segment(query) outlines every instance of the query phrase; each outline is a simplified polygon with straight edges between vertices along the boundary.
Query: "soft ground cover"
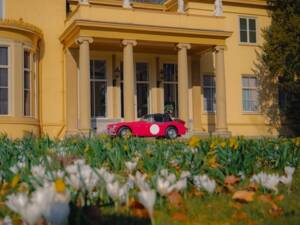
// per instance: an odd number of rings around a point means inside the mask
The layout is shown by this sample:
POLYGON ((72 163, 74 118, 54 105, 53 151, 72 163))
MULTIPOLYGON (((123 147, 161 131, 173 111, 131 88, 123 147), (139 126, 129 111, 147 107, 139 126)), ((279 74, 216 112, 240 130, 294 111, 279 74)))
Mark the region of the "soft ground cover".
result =
POLYGON ((156 224, 261 224, 299 224, 300 212, 300 173, 297 169, 293 177, 291 189, 283 184, 278 184, 279 191, 264 187, 259 183, 254 184, 250 182, 251 175, 265 171, 269 174, 276 173, 283 177, 285 166, 297 168, 300 160, 300 139, 266 139, 254 140, 241 138, 221 139, 201 139, 194 137, 189 140, 174 141, 166 140, 149 140, 136 138, 120 139, 112 139, 106 136, 88 138, 69 138, 61 141, 44 138, 38 139, 31 137, 20 140, 12 141, 5 137, 0 139, 0 219, 8 216, 17 224, 21 224, 21 218, 26 219, 33 210, 38 211, 36 220, 26 222, 32 224, 49 222, 49 215, 39 211, 39 207, 34 208, 29 212, 14 210, 7 203, 8 199, 18 193, 22 193, 29 197, 48 184, 55 186, 54 194, 58 197, 53 204, 62 203, 62 207, 70 207, 70 215, 66 224, 151 224, 147 211, 139 202, 145 203, 138 197, 146 183, 156 196, 152 222, 156 224), (142 185, 138 184, 126 191, 121 195, 114 196, 109 185, 117 184, 121 187, 126 186, 129 179, 129 174, 136 175, 136 171, 147 176, 142 185), (167 171, 169 175, 175 174, 176 182, 185 181, 186 185, 168 190, 164 194, 158 187, 158 180, 163 178, 162 171, 167 171), (216 186, 212 191, 196 184, 194 177, 206 174, 216 186), (240 190, 246 191, 237 201, 231 198, 240 190), (181 179, 182 173, 189 173, 186 178, 181 179), (124 162, 137 163, 131 167, 124 162), (77 167, 82 169, 77 178, 77 167), (78 163, 78 159, 84 159, 85 162, 78 163), (72 174, 74 167, 76 171, 72 174))

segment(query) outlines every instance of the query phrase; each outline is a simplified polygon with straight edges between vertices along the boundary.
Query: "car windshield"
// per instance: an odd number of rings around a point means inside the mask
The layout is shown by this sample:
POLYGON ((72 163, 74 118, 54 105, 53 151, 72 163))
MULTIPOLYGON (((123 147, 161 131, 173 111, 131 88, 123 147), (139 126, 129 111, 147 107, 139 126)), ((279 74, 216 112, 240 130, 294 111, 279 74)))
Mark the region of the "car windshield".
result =
POLYGON ((153 115, 144 115, 141 119, 141 121, 154 122, 154 120, 153 115))

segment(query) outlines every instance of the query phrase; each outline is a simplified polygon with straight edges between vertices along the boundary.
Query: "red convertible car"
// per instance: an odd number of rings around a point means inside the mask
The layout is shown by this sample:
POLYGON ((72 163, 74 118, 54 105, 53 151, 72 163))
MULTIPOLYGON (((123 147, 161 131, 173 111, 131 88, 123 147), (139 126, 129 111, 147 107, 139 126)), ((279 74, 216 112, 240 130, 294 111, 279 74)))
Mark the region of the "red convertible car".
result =
POLYGON ((181 120, 177 119, 172 119, 169 114, 148 114, 143 117, 140 121, 126 122, 122 122, 110 124, 107 126, 107 130, 108 134, 113 136, 117 136, 117 135, 122 137, 130 135, 142 137, 166 137, 172 139, 185 134, 187 132, 187 128, 185 126, 185 122, 181 120))

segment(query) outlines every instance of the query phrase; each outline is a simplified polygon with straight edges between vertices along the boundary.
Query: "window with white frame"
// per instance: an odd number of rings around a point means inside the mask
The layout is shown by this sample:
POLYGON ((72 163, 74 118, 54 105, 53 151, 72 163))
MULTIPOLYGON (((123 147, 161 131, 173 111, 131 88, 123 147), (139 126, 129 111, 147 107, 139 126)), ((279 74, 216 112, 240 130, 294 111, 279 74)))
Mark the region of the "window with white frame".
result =
POLYGON ((31 56, 30 51, 26 50, 25 49, 24 53, 23 80, 23 108, 24 116, 31 116, 31 71, 31 56))
POLYGON ((3 19, 4 19, 4 0, 0 0, 0 20, 3 19))
POLYGON ((242 79, 242 85, 243 111, 246 112, 259 112, 258 90, 257 78, 253 76, 243 76, 242 79))
POLYGON ((7 115, 9 110, 8 111, 9 101, 8 95, 9 77, 9 70, 8 51, 8 47, 0 47, 0 115, 7 115))
POLYGON ((247 17, 239 17, 240 31, 240 42, 242 43, 255 44, 257 41, 257 31, 256 26, 257 28, 257 23, 255 18, 247 17))
POLYGON ((148 64, 146 63, 139 62, 137 63, 136 64, 136 86, 137 106, 137 114, 138 118, 139 118, 149 113, 149 75, 148 64))
POLYGON ((106 61, 102 60, 91 60, 90 63, 90 76, 91 88, 90 86, 91 92, 91 117, 93 118, 102 117, 106 117, 106 100, 107 86, 106 65, 106 61))
POLYGON ((178 68, 177 64, 171 63, 164 63, 163 66, 163 73, 164 93, 164 110, 165 112, 169 112, 173 117, 178 117, 178 68))
POLYGON ((216 110, 216 89, 215 76, 211 75, 204 75, 203 78, 203 84, 204 110, 206 112, 215 112, 216 110))

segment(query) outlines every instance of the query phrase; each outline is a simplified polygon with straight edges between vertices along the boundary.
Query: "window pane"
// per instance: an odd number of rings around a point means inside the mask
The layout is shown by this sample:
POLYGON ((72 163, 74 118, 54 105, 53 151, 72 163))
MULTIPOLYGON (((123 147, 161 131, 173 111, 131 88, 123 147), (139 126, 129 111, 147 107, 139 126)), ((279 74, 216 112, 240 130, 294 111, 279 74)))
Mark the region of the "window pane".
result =
POLYGON ((0 68, 0 87, 8 87, 8 69, 4 68, 0 68))
POLYGON ((240 30, 247 30, 247 19, 245 18, 240 18, 240 30))
POLYGON ((254 19, 249 19, 249 30, 252 31, 256 31, 256 20, 254 19))
POLYGON ((26 90, 24 90, 24 115, 26 116, 30 116, 30 112, 31 114, 30 109, 30 91, 26 90))
POLYGON ((138 83, 137 86, 137 112, 138 118, 139 118, 147 114, 148 112, 148 101, 149 89, 148 84, 144 84, 138 83))
POLYGON ((95 60, 94 63, 95 75, 95 79, 106 79, 106 65, 105 61, 95 60))
POLYGON ((24 68, 29 69, 30 67, 30 53, 28 51, 24 51, 24 68))
POLYGON ((146 63, 136 63, 136 80, 139 81, 148 81, 148 64, 146 63))
POLYGON ((240 42, 247 43, 248 42, 247 31, 240 31, 240 42))
POLYGON ((203 78, 204 96, 204 111, 210 112, 214 112, 215 110, 215 77, 213 76, 204 76, 203 78))
POLYGON ((95 87, 95 82, 91 82, 91 87, 90 85, 91 92, 90 97, 91 95, 91 117, 94 118, 95 116, 95 93, 94 95, 95 91, 94 93, 95 87))
POLYGON ((24 89, 30 89, 30 72, 28 71, 24 71, 24 89))
POLYGON ((165 64, 163 65, 164 79, 166 81, 177 81, 177 64, 165 64))
POLYGON ((249 33, 250 43, 256 43, 257 39, 256 41, 256 32, 254 31, 250 31, 249 33))
POLYGON ((6 88, 0 88, 0 114, 3 115, 7 115, 8 113, 8 89, 6 88))
POLYGON ((249 81, 248 77, 242 77, 242 82, 243 88, 248 88, 249 86, 249 81))
POLYGON ((125 117, 124 116, 124 92, 123 81, 120 85, 121 91, 121 118, 125 117))
POLYGON ((94 77, 94 61, 92 60, 90 60, 90 78, 93 79, 94 77))
POLYGON ((8 48, 6 47, 0 47, 0 65, 8 65, 8 48))
POLYGON ((177 88, 177 84, 171 84, 165 83, 164 86, 164 103, 165 111, 166 111, 170 112, 172 116, 177 117, 178 115, 178 106, 177 101, 178 103, 177 88))
POLYGON ((106 115, 106 82, 95 82, 95 116, 98 117, 105 117, 106 115))

